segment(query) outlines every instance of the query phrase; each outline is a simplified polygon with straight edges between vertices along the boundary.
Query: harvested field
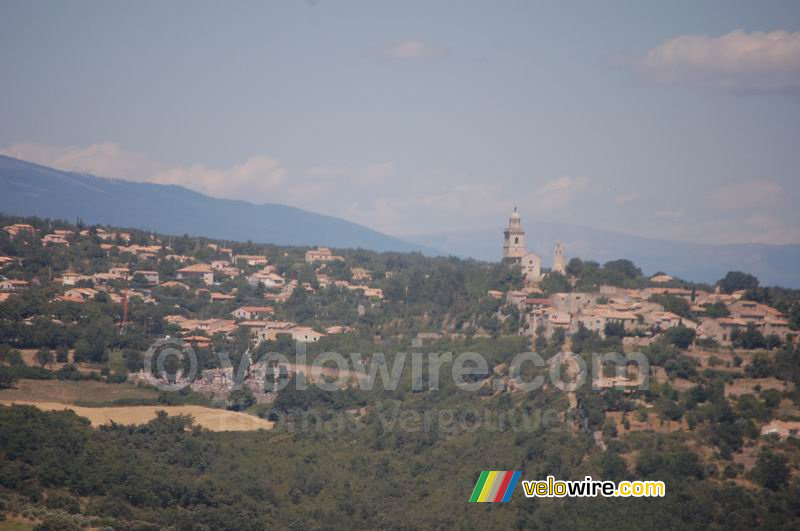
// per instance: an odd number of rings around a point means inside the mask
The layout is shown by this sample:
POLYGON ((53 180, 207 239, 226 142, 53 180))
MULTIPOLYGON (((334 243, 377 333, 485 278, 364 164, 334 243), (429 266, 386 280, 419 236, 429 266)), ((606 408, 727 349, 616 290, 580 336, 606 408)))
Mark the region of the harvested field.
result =
POLYGON ((46 411, 71 410, 80 416, 89 419, 92 425, 96 427, 112 422, 125 425, 138 424, 144 424, 156 417, 157 411, 166 411, 170 416, 183 415, 191 415, 197 424, 211 431, 251 431, 261 429, 269 429, 273 428, 273 423, 257 417, 243 413, 203 407, 199 406, 139 406, 117 407, 79 407, 56 402, 47 402, 16 400, 0 400, 3 405, 17 404, 22 405, 31 405, 46 411))
POLYGON ((65 403, 86 402, 108 402, 118 399, 152 399, 158 396, 157 391, 137 387, 128 383, 114 384, 92 381, 44 380, 34 380, 22 379, 17 382, 15 388, 0 390, 0 400, 9 401, 28 401, 65 403))
POLYGON ((17 515, 13 516, 6 514, 6 520, 0 521, 0 530, 5 531, 31 531, 36 527, 37 523, 33 520, 29 520, 17 515))

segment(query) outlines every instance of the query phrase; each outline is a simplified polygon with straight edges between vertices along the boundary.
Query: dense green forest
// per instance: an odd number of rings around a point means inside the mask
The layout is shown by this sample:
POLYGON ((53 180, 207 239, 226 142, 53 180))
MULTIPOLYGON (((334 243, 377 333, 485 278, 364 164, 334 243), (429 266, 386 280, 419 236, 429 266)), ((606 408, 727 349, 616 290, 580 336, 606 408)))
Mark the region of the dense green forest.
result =
MULTIPOLYGON (((505 431, 483 431, 450 435, 436 431, 416 435, 385 429, 378 418, 366 417, 360 430, 278 430, 247 433, 212 433, 191 428, 189 419, 164 416, 139 427, 113 426, 94 431, 72 413, 44 413, 30 407, 0 408, 0 442, 4 451, 0 471, 4 508, 33 516, 46 515, 45 529, 68 529, 71 523, 127 529, 197 529, 476 528, 639 528, 794 529, 800 522, 800 491, 796 482, 754 492, 727 482, 720 471, 708 470, 680 437, 640 433, 617 445, 613 452, 592 455, 590 434, 572 435, 566 430, 542 430, 521 435, 505 431), (667 484, 667 496, 657 499, 527 499, 518 491, 509 504, 466 504, 481 468, 523 470, 526 477, 576 478, 591 473, 610 479, 658 477, 667 484), (621 456, 636 451, 635 465, 629 468, 621 456)), ((766 456, 757 465, 758 474, 781 481, 782 463, 766 456)))

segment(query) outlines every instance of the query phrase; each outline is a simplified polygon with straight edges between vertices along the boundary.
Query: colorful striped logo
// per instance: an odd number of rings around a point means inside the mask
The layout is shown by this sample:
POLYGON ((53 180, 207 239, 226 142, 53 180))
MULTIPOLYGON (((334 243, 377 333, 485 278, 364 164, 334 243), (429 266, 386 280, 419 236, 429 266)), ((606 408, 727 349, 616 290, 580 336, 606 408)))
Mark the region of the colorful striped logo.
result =
POLYGON ((470 498, 469 502, 509 502, 512 494, 521 474, 521 471, 483 471, 481 474, 470 498))

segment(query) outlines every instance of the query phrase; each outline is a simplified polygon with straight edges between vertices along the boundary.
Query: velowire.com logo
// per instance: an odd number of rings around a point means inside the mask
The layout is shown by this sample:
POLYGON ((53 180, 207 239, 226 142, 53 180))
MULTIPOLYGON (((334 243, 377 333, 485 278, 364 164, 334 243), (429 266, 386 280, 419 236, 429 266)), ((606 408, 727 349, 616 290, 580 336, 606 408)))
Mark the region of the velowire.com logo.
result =
POLYGON ((514 488, 518 482, 521 474, 521 471, 483 471, 480 476, 470 498, 469 502, 506 502, 510 501, 514 488))

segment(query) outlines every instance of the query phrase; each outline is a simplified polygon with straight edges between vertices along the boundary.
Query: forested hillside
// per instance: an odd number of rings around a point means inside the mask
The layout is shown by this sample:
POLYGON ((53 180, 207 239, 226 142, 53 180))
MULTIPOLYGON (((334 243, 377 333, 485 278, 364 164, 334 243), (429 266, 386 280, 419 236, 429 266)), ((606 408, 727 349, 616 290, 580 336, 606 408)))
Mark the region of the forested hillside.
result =
MULTIPOLYGON (((10 523, 42 529, 112 528, 116 529, 553 528, 635 528, 792 529, 800 526, 800 443, 793 428, 800 420, 800 350, 795 339, 800 322, 800 298, 795 290, 760 286, 755 276, 731 271, 714 287, 661 276, 658 283, 625 258, 601 264, 574 258, 563 275, 549 272, 535 288, 524 287, 519 269, 508 264, 342 249, 325 262, 305 258, 308 248, 236 243, 52 220, 3 218, 18 234, 0 233, 4 293, 0 315, 0 512, 10 523), (636 479, 664 481, 664 498, 526 498, 519 486, 508 504, 467 503, 482 470, 519 470, 524 479, 636 479), (331 352, 359 355, 390 370, 412 353, 479 353, 487 367, 466 375, 467 390, 452 378, 453 359, 415 375, 410 362, 400 366, 396 388, 379 377, 371 389, 352 377, 333 390, 325 390, 301 367, 331 352), (90 423, 69 411, 45 411, 19 401, 120 410, 130 407, 192 405, 243 412, 273 423, 271 429, 213 432, 184 417, 161 414, 148 422, 90 423), (638 350, 649 360, 647 389, 623 377, 623 388, 588 384, 566 393, 548 379, 563 350, 592 367, 592 354, 638 350), (140 379, 149 345, 168 336, 194 343, 198 366, 197 379, 179 391, 160 390, 157 382, 140 379), (222 352, 235 366, 277 352, 295 366, 278 376, 287 386, 272 393, 273 377, 260 388, 207 393, 196 382, 224 372, 222 352), (541 308, 571 300, 590 301, 596 315, 628 315, 615 307, 620 296, 647 295, 628 325, 612 320, 592 331, 576 312, 574 326, 531 325, 541 308), (782 335, 747 324, 722 343, 691 323, 725 322, 741 306, 764 310, 782 335), (202 277, 177 277, 188 265, 221 263, 202 277), (514 357, 532 350, 548 363, 511 367, 514 357), (529 392, 519 384, 542 376, 547 383, 529 392), (292 330, 316 335, 310 342, 293 341, 292 330), (649 323, 648 315, 677 321, 674 326, 649 323), (63 236, 66 243, 46 244, 46 233, 63 236), (262 312, 269 317, 235 317, 240 312, 262 312), (700 305, 702 293, 718 301, 700 305), (258 280, 284 281, 271 288, 258 280)), ((339 376, 335 371, 321 377, 327 382, 339 376)))

